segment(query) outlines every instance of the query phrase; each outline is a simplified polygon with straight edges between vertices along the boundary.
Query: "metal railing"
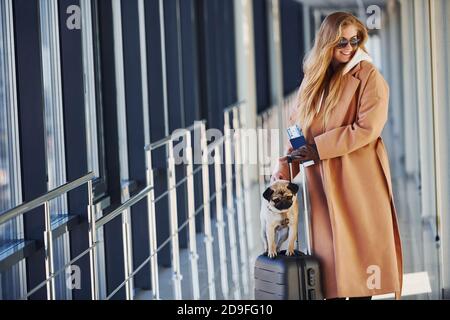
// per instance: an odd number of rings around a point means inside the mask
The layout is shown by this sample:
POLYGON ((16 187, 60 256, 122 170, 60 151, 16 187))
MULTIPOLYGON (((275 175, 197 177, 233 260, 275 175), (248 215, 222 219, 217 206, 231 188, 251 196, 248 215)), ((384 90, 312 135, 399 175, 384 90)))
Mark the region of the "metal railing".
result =
POLYGON ((208 145, 205 121, 200 121, 165 138, 145 147, 146 161, 146 186, 134 196, 128 195, 127 200, 107 215, 97 219, 92 186, 93 172, 73 182, 68 183, 30 202, 17 207, 0 216, 0 224, 16 217, 41 205, 45 205, 45 243, 46 279, 21 298, 25 300, 42 287, 47 285, 47 298, 51 300, 55 299, 55 277, 63 272, 75 262, 88 254, 90 259, 91 297, 95 300, 100 299, 99 283, 98 230, 119 216, 122 217, 123 247, 125 266, 125 277, 123 282, 109 293, 106 299, 112 298, 125 285, 126 299, 134 299, 134 277, 146 264, 150 263, 152 299, 161 299, 159 281, 158 254, 167 244, 171 243, 171 258, 173 297, 178 300, 183 298, 181 282, 183 278, 180 262, 179 232, 188 226, 189 255, 190 263, 192 295, 193 299, 201 299, 201 293, 198 263, 199 256, 197 248, 195 217, 202 212, 204 216, 204 236, 207 270, 207 288, 209 292, 209 299, 217 299, 216 274, 220 273, 220 280, 223 299, 231 298, 227 268, 228 263, 227 256, 231 259, 232 281, 231 291, 233 299, 241 299, 242 293, 247 297, 249 293, 249 276, 248 247, 244 200, 242 152, 239 130, 232 134, 232 129, 241 129, 240 109, 245 105, 241 102, 224 110, 224 136, 208 145), (87 183, 88 185, 88 205, 89 247, 57 271, 54 270, 54 259, 50 218, 49 201, 87 183), (132 258, 131 215, 128 209, 145 198, 147 199, 148 217, 149 255, 136 269, 132 269, 132 258), (152 151, 162 147, 166 147, 168 189, 155 199, 154 178, 154 169, 152 163, 152 151), (170 223, 170 236, 158 246, 155 203, 168 196, 170 223), (185 138, 186 166, 186 176, 177 183, 175 172, 174 142, 181 138, 185 138), (184 183, 187 185, 187 220, 179 227, 177 201, 177 188, 184 183), (219 249, 219 270, 214 268, 213 241, 211 210, 215 202, 217 237, 219 249), (200 131, 201 164, 194 170, 192 134, 196 130, 200 131), (194 175, 201 172, 202 177, 203 204, 195 209, 194 175), (214 167, 214 193, 210 195, 210 165, 214 167), (228 255, 225 230, 228 225, 229 251, 228 255), (225 211, 228 222, 225 222, 223 201, 225 192, 226 198, 225 211), (222 178, 222 166, 224 160, 225 183, 222 178), (213 164, 209 163, 209 158, 212 153, 213 164), (224 148, 225 160, 221 155, 224 148), (238 221, 237 231, 235 217, 238 221))
POLYGON ((22 299, 26 299, 34 293, 46 285, 47 287, 47 296, 49 300, 55 299, 55 276, 64 270, 64 269, 55 273, 54 266, 53 239, 51 224, 50 201, 83 185, 88 184, 89 193, 92 194, 92 180, 94 177, 94 173, 90 173, 72 182, 67 183, 27 203, 18 206, 7 211, 0 216, 0 225, 8 221, 26 213, 43 205, 44 207, 45 223, 44 240, 45 258, 46 280, 28 292, 22 299))
POLYGON ((257 117, 258 139, 258 162, 260 170, 259 179, 260 191, 263 192, 270 178, 270 174, 267 174, 272 168, 276 160, 285 152, 284 145, 279 145, 279 139, 273 143, 270 132, 273 128, 279 130, 279 134, 286 138, 281 141, 287 141, 286 129, 288 126, 289 113, 291 109, 296 102, 297 92, 297 88, 283 100, 280 106, 276 105, 272 106, 258 115, 257 117), (279 127, 280 123, 283 124, 281 128, 279 127), (275 146, 279 146, 279 148, 273 147, 275 146), (281 122, 279 118, 281 115, 281 122))

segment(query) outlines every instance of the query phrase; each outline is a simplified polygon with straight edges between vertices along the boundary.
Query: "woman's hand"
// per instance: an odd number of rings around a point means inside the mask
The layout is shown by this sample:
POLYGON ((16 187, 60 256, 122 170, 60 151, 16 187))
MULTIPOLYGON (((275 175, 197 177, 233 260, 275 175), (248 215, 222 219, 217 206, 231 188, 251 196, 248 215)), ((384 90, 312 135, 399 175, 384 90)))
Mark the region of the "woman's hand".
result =
POLYGON ((277 167, 275 171, 273 173, 270 180, 270 184, 278 180, 288 180, 289 178, 289 169, 287 161, 287 156, 279 158, 277 167))
POLYGON ((271 181, 271 183, 276 181, 279 180, 288 180, 288 173, 286 176, 286 173, 285 173, 280 170, 281 171, 278 171, 273 174, 272 175, 270 183, 271 181))
MULTIPOLYGON (((270 182, 271 183, 278 180, 289 180, 289 169, 287 161, 287 156, 283 156, 278 159, 278 164, 276 168, 271 177, 270 182)), ((293 147, 289 147, 287 151, 287 154, 289 154, 293 151, 293 147)))
POLYGON ((289 154, 296 159, 298 159, 302 162, 304 162, 312 160, 317 164, 320 160, 319 154, 317 148, 315 144, 307 144, 298 149, 294 150, 289 154))

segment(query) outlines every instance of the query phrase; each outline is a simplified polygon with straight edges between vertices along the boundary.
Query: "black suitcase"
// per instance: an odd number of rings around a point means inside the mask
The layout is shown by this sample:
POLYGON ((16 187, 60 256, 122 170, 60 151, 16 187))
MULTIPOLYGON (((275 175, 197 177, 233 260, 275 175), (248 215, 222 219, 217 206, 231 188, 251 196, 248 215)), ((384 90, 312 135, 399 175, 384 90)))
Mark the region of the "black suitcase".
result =
MULTIPOLYGON (((311 252, 311 242, 309 216, 309 204, 307 191, 305 181, 304 167, 301 165, 298 201, 299 207, 304 209, 298 214, 303 214, 305 221, 306 230, 307 254, 297 251, 294 256, 286 256, 283 250, 273 259, 269 258, 265 252, 256 259, 254 271, 255 290, 254 293, 256 300, 323 300, 323 294, 321 284, 320 265, 318 260, 311 252)), ((292 159, 289 159, 290 171, 290 179, 291 181, 292 159)))

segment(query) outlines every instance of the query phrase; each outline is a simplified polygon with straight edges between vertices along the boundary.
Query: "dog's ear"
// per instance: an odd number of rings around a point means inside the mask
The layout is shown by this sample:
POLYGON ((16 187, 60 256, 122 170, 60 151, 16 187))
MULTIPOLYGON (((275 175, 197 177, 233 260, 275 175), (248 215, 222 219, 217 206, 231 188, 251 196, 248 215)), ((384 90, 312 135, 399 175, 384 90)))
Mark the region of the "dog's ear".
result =
POLYGON ((298 185, 297 184, 289 183, 290 184, 286 187, 294 193, 292 194, 297 194, 297 193, 299 189, 298 185))
POLYGON ((274 192, 274 190, 270 187, 269 187, 264 191, 263 196, 267 201, 270 201, 270 198, 274 192))

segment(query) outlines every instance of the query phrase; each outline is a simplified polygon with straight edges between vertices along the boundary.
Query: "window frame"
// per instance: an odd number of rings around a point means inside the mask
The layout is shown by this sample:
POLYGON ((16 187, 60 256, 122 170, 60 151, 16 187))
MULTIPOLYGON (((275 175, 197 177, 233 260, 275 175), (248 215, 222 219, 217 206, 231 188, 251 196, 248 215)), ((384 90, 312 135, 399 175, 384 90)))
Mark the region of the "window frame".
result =
POLYGON ((82 16, 88 18, 84 20, 84 24, 85 28, 82 28, 83 61, 85 90, 86 132, 87 136, 88 156, 88 168, 93 171, 96 175, 93 182, 94 202, 106 197, 108 197, 107 190, 107 186, 108 182, 106 169, 105 146, 104 137, 103 114, 102 83, 101 65, 100 32, 97 0, 80 0, 80 4, 82 16), (95 138, 90 148, 89 135, 95 135, 95 138), (95 122, 89 121, 89 114, 95 115, 95 122), (96 164, 92 165, 92 159, 95 159, 96 164), (90 87, 96 88, 89 93, 90 87), (89 155, 89 153, 97 153, 94 155, 89 155))

